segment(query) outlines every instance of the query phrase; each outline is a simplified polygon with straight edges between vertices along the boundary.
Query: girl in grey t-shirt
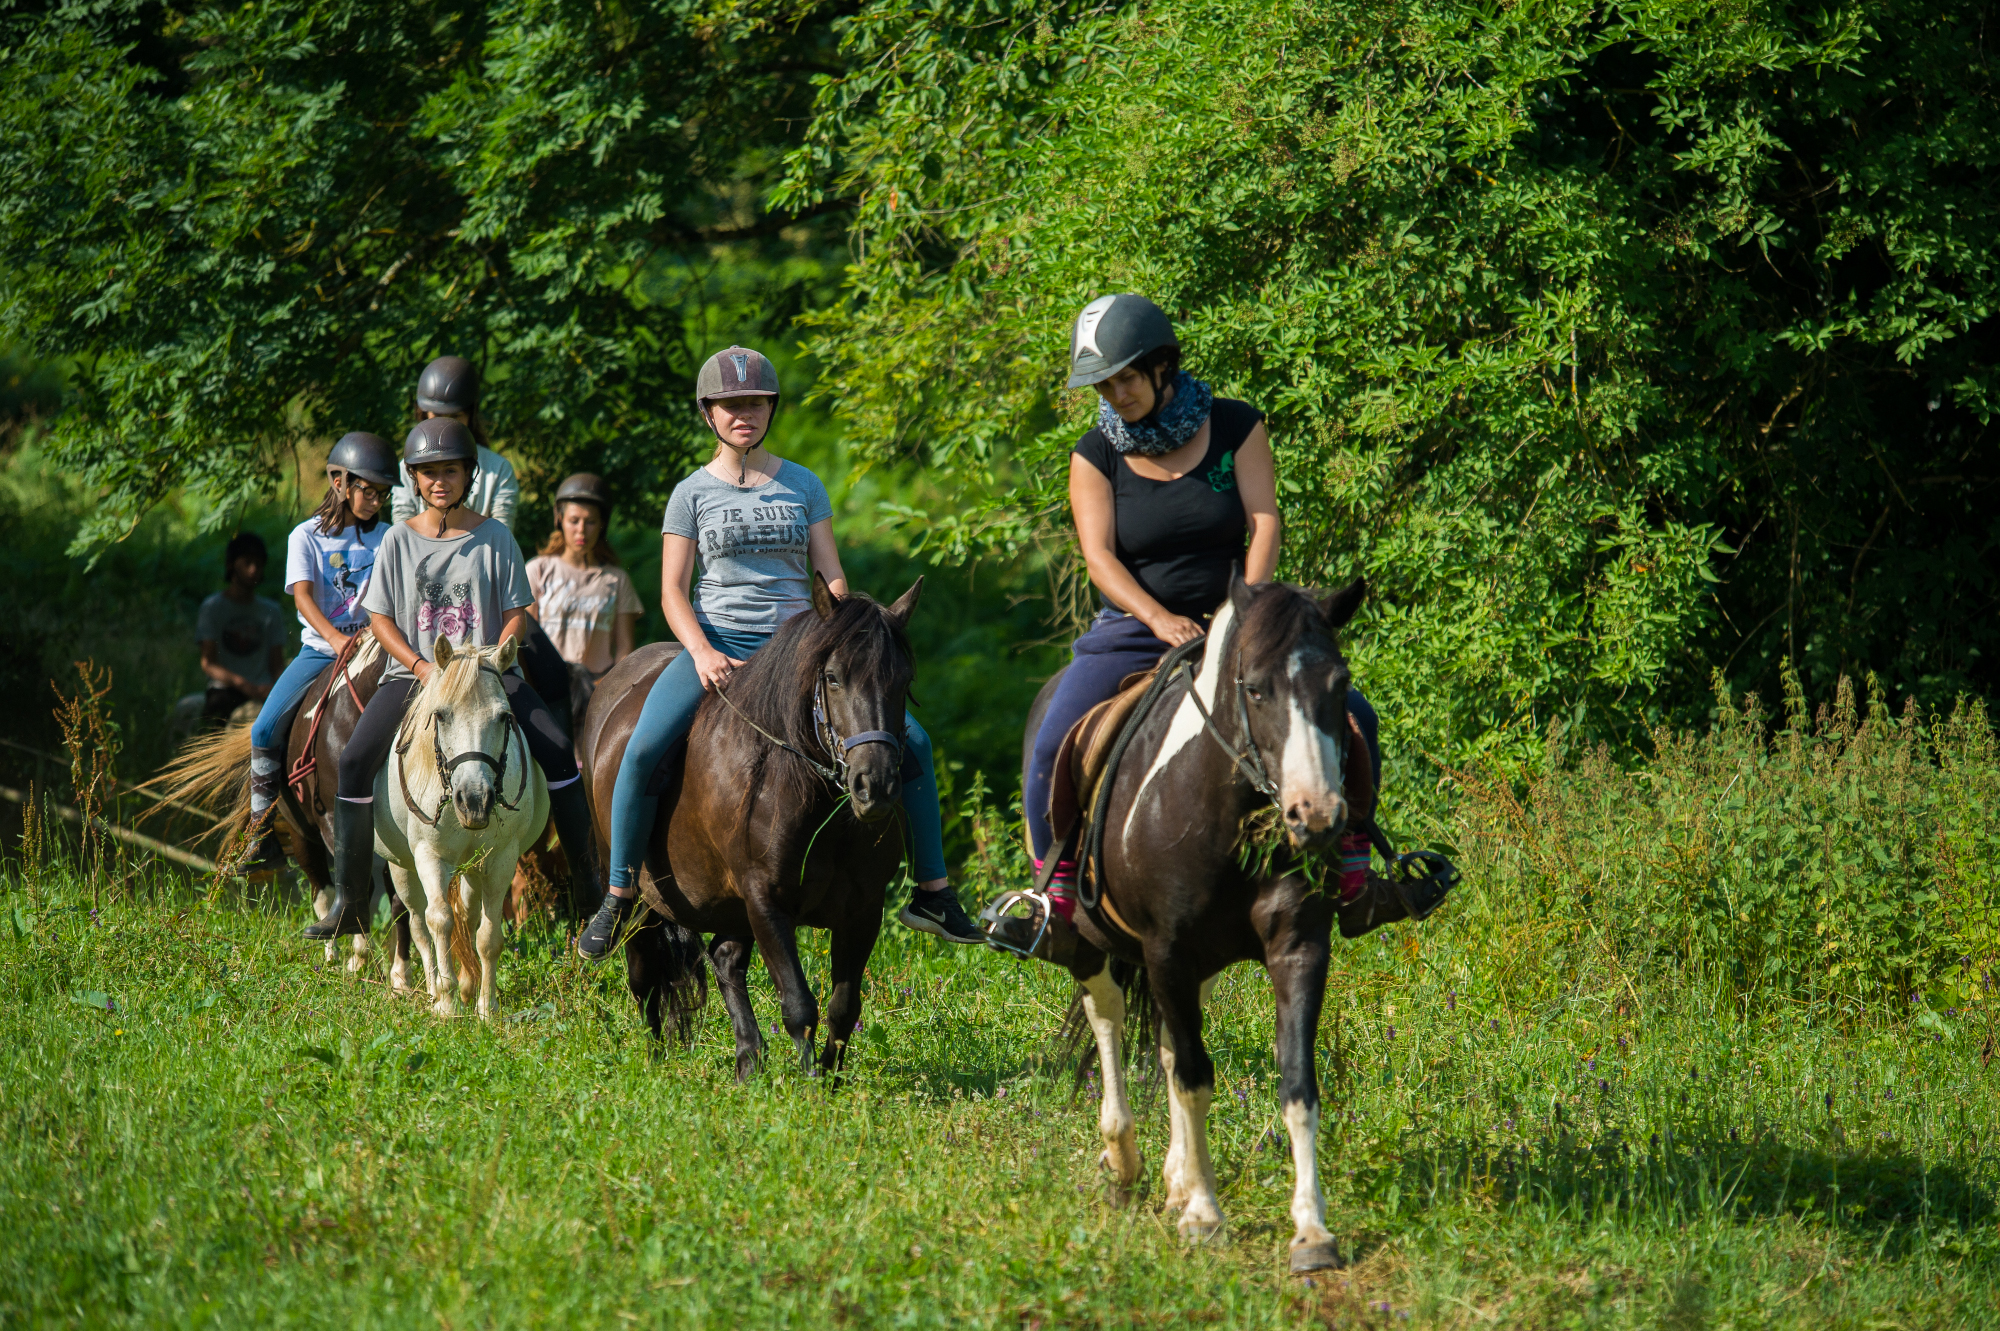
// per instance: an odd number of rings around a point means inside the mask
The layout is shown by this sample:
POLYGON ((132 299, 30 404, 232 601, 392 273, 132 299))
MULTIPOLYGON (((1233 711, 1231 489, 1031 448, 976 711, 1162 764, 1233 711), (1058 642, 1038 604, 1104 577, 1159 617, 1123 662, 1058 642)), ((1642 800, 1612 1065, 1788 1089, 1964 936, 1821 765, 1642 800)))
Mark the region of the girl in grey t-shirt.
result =
MULTIPOLYGON (((532 597, 518 546, 504 525, 463 506, 477 463, 477 444, 463 422, 435 417, 421 422, 406 439, 403 454, 425 508, 384 535, 361 606, 370 614, 370 629, 390 659, 340 756, 334 818, 333 875, 336 898, 326 917, 306 930, 308 938, 328 938, 365 931, 374 838, 373 799, 375 786, 410 698, 434 670, 435 645, 442 638, 457 647, 493 646, 510 636, 521 642, 532 597)), ((571 865, 571 907, 576 912, 595 890, 594 837, 571 743, 533 688, 512 668, 501 679, 530 753, 547 778, 553 822, 571 865)))
MULTIPOLYGON (((592 961, 608 955, 636 898, 637 879, 658 810, 658 798, 646 790, 663 758, 690 730, 702 697, 768 642, 780 624, 810 605, 810 578, 817 570, 837 597, 848 591, 832 530, 832 508, 824 485, 808 469, 772 455, 763 445, 779 397, 777 376, 766 357, 735 346, 711 358, 698 380, 698 406, 718 441, 712 459, 675 487, 663 521, 662 600, 668 625, 687 650, 663 670, 651 688, 622 760, 611 800, 609 893, 576 945, 592 961)), ((927 734, 906 712, 905 745, 923 773, 903 785, 902 801, 909 820, 918 888, 898 918, 909 927, 965 944, 984 941, 950 889, 944 858, 933 756, 927 734)))

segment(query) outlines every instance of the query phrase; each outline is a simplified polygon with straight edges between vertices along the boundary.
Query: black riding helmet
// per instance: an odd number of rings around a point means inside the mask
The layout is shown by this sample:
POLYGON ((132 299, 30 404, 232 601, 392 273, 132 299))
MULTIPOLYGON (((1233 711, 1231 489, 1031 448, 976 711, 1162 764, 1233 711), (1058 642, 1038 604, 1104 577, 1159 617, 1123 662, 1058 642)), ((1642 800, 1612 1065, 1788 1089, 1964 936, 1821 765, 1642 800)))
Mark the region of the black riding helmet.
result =
POLYGON ((611 490, 600 476, 590 473, 576 473, 561 482, 555 495, 553 509, 556 522, 560 526, 562 519, 562 510, 565 503, 578 502, 596 505, 601 520, 608 527, 611 519, 612 503, 611 490))
POLYGON ((374 434, 366 432, 351 432, 341 437, 330 452, 327 463, 328 470, 338 469, 383 487, 393 486, 396 482, 397 463, 394 451, 389 442, 374 434))
POLYGON ((467 359, 453 355, 446 355, 433 360, 423 369, 417 384, 417 404, 420 410, 447 415, 457 413, 471 417, 478 409, 479 377, 476 369, 467 359))
POLYGON ((1076 320, 1071 341, 1071 373, 1066 387, 1073 389, 1102 383, 1148 352, 1179 345, 1169 318, 1157 304, 1142 296, 1126 293, 1099 297, 1086 306, 1076 320))
POLYGON ((441 415, 419 422, 406 436, 402 460, 413 472, 416 466, 460 460, 469 463, 466 488, 453 508, 464 502, 478 473, 478 444, 465 423, 441 415))

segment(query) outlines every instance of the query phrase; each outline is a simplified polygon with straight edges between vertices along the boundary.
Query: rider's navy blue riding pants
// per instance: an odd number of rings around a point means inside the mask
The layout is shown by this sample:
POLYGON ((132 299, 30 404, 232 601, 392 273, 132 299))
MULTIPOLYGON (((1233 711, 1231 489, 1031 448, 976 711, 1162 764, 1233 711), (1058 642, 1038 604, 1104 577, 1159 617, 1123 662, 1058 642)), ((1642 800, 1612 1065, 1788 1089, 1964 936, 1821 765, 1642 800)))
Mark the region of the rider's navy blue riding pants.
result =
MULTIPOLYGON (((684 652, 669 664, 652 686, 624 754, 612 795, 609 884, 618 888, 635 887, 657 814, 658 796, 651 787, 657 770, 672 747, 688 734, 705 691, 691 653, 684 652)), ((903 782, 901 797, 912 841, 912 870, 919 884, 947 876, 932 745, 924 729, 905 711, 905 752, 915 760, 921 774, 903 782)), ((745 634, 711 628, 704 630, 712 648, 733 659, 746 660, 770 641, 770 635, 745 634)))
MULTIPOLYGON (((1035 859, 1045 858, 1052 838, 1048 817, 1055 765, 1065 734, 1090 708, 1114 696, 1121 681, 1129 675, 1152 669, 1170 647, 1133 615, 1105 609, 1073 644, 1073 661, 1061 677, 1038 731, 1023 790, 1024 810, 1035 859)), ((1358 689, 1350 687, 1347 704, 1367 743, 1378 791, 1380 787, 1381 760, 1376 713, 1358 689)))

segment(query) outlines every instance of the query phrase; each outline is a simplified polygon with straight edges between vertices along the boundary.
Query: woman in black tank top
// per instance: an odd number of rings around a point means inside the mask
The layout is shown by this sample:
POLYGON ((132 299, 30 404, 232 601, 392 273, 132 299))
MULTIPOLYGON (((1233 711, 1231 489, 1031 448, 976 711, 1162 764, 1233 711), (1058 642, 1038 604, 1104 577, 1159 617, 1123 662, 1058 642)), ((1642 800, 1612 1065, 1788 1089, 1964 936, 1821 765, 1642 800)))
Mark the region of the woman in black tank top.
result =
MULTIPOLYGON (((1097 424, 1080 438, 1070 459, 1069 495, 1078 537, 1091 578, 1105 604, 1089 630, 1073 644, 1073 661, 1060 678, 1038 732, 1024 780, 1024 809, 1037 870, 1050 850, 1049 803, 1056 758, 1066 731, 1092 707, 1112 696, 1125 676, 1152 668, 1168 649, 1202 635, 1238 567, 1252 584, 1272 577, 1282 546, 1274 457, 1261 412, 1245 402, 1213 397, 1209 387, 1180 368, 1180 347, 1165 312, 1144 297, 1122 293, 1093 300, 1075 322, 1068 388, 1094 386, 1102 398, 1097 424)), ((1048 892, 1057 913, 1035 954, 1059 957, 1073 944, 1075 865, 1060 864, 1048 892)), ((1005 942, 1023 947, 1039 932, 1039 923, 1003 918, 990 933, 1005 942)), ((1357 690, 1350 703, 1368 741, 1380 783, 1375 716, 1357 690)))

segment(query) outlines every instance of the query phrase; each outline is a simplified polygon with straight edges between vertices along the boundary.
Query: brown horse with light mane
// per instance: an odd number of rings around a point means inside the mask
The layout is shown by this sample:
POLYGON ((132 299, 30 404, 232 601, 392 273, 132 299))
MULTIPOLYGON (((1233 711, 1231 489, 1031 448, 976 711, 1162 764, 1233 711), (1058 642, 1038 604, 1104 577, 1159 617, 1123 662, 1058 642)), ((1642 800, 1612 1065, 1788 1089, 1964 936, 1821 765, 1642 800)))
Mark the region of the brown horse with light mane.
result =
MULTIPOLYGON (((791 617, 721 692, 705 696, 684 749, 671 751, 653 779, 661 804, 638 885, 645 906, 626 936, 628 983, 657 1037, 668 1016, 683 1033, 706 994, 699 934, 713 935, 707 950, 735 1030, 738 1079, 748 1079, 762 1058, 763 1041, 746 986, 752 947, 760 952, 780 994, 783 1022, 804 1068, 811 1069, 820 1014, 800 961, 795 931, 800 925, 830 929, 832 984, 820 1069, 837 1070, 860 1016, 862 975, 880 929, 885 892, 903 857, 900 741, 914 662, 904 629, 920 595, 921 580, 887 608, 861 594, 835 598, 815 573, 811 609, 791 617)), ((578 730, 578 746, 604 862, 608 862, 610 793, 651 684, 681 648, 656 643, 633 652, 599 682, 578 730)))

